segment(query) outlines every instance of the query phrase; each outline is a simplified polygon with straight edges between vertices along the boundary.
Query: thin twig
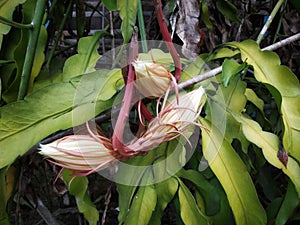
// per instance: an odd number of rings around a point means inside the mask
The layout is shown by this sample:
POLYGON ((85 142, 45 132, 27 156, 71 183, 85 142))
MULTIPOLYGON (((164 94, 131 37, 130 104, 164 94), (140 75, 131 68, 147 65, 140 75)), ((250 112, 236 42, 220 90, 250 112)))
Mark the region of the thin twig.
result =
POLYGON ((280 8, 284 2, 284 0, 279 0, 272 11, 269 17, 268 18, 267 22, 266 22, 258 36, 257 40, 257 44, 260 44, 265 34, 273 20, 277 13, 280 8))
POLYGON ((298 33, 292 36, 275 43, 262 49, 262 50, 266 50, 273 51, 277 49, 287 45, 300 39, 300 33, 298 33))
MULTIPOLYGON (((210 78, 222 72, 222 66, 219 66, 219 67, 194 77, 188 80, 178 84, 178 89, 180 90, 189 86, 193 85, 202 81, 210 78)), ((300 39, 300 33, 299 33, 290 37, 278 42, 264 48, 261 50, 268 50, 272 51, 282 47, 291 43, 295 41, 300 39)))

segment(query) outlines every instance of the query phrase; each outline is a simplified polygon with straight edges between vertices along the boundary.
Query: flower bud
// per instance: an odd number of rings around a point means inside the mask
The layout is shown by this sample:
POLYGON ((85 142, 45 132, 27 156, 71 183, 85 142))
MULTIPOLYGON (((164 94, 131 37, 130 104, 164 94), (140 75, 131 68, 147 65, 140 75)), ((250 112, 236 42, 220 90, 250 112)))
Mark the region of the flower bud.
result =
POLYGON ((108 139, 104 141, 107 141, 104 146, 103 142, 99 139, 97 139, 89 135, 71 135, 67 136, 48 144, 40 146, 40 153, 48 158, 52 158, 55 162, 48 160, 55 164, 73 171, 75 175, 79 175, 84 176, 89 174, 106 168, 110 166, 117 161, 117 153, 107 148, 110 144, 108 139))
POLYGON ((160 97, 165 94, 170 85, 170 83, 173 79, 175 81, 172 74, 169 72, 167 68, 160 64, 149 62, 139 61, 135 61, 133 64, 136 76, 135 86, 143 96, 150 98, 153 98, 160 97))

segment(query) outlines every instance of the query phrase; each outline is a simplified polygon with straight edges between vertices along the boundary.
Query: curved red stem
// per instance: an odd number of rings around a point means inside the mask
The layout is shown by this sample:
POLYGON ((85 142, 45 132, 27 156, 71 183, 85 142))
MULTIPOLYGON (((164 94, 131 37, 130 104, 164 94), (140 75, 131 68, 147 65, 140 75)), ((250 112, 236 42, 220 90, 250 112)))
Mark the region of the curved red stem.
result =
POLYGON ((171 38, 170 34, 166 25, 162 9, 162 5, 161 0, 154 0, 155 9, 159 26, 160 27, 163 38, 172 57, 174 62, 175 67, 175 71, 174 75, 176 79, 177 83, 178 82, 181 76, 182 66, 179 55, 178 54, 175 48, 171 38))
POLYGON ((127 118, 128 118, 131 106, 132 96, 133 98, 134 87, 134 83, 135 75, 134 73, 132 64, 129 64, 129 67, 127 81, 125 91, 119 116, 118 116, 114 131, 112 138, 112 144, 114 151, 118 151, 121 155, 126 155, 126 151, 124 147, 123 140, 124 131, 126 123, 127 118))

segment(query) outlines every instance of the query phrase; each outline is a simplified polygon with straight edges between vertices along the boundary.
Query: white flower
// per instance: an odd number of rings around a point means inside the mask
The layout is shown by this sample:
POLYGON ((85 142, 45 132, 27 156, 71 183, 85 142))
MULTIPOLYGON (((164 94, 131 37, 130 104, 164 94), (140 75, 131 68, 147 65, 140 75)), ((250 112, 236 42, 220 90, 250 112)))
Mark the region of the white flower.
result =
POLYGON ((110 140, 105 138, 105 137, 93 135, 71 135, 62 138, 51 143, 45 145, 41 145, 39 153, 51 159, 50 161, 55 164, 73 171, 75 175, 79 175, 84 176, 108 167, 117 162, 120 158, 118 154, 112 150, 110 140))
POLYGON ((152 120, 149 124, 147 129, 144 134, 142 134, 140 138, 134 140, 126 147, 134 151, 141 151, 145 152, 149 151, 163 142, 171 140, 179 136, 180 134, 184 136, 190 126, 196 124, 195 122, 199 115, 206 100, 205 90, 201 87, 197 89, 183 95, 179 96, 178 103, 176 99, 175 99, 165 106, 163 106, 161 111, 158 113, 157 117, 152 120))
POLYGON ((135 85, 136 87, 143 96, 150 98, 154 98, 163 96, 169 88, 171 83, 172 82, 176 83, 175 79, 171 73, 169 72, 167 68, 160 64, 149 62, 142 61, 136 60, 133 64, 136 76, 135 85))

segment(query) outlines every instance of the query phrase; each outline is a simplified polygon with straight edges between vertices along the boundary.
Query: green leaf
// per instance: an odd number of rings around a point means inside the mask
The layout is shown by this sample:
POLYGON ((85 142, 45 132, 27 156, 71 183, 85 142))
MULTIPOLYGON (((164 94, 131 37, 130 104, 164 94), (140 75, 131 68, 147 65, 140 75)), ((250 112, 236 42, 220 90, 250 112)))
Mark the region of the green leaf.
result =
POLYGON ((285 225, 294 212, 296 211, 298 206, 299 206, 300 202, 299 196, 298 196, 294 186, 292 182, 289 182, 288 185, 287 191, 285 195, 284 199, 281 206, 276 218, 275 223, 275 225, 285 225))
POLYGON ((194 62, 190 63, 183 71, 181 76, 180 81, 181 82, 185 81, 191 78, 200 74, 202 73, 200 72, 204 72, 205 66, 205 62, 200 56, 196 58, 194 62))
POLYGON ((40 30, 40 32, 36 50, 33 64, 29 83, 28 92, 31 92, 33 89, 34 82, 36 78, 39 74, 41 70, 43 63, 44 63, 45 55, 44 53, 47 42, 48 37, 46 28, 43 25, 40 30))
POLYGON ((263 100, 259 98, 253 90, 249 88, 246 88, 245 95, 248 101, 252 102, 260 111, 263 115, 265 115, 264 110, 264 104, 263 100))
MULTIPOLYGON (((149 221, 154 210, 156 205, 157 197, 156 191, 153 184, 150 185, 142 186, 141 186, 134 197, 128 214, 125 220, 124 224, 127 225, 144 225, 148 224, 149 221)), ((153 183, 153 176, 150 166, 145 172, 142 179, 144 181, 141 183, 153 183)))
POLYGON ((210 222, 207 216, 202 213, 198 207, 195 200, 193 196, 189 190, 183 182, 178 178, 179 186, 178 194, 180 206, 180 214, 183 222, 187 225, 195 225, 195 224, 199 225, 210 224, 210 222))
POLYGON ((0 154, 2 155, 0 159, 0 168, 10 164, 20 155, 24 154, 32 146, 44 138, 57 131, 75 126, 83 123, 103 111, 111 107, 112 101, 108 101, 116 92, 119 88, 115 85, 121 77, 120 70, 100 70, 93 73, 77 77, 68 82, 57 83, 38 90, 27 96, 24 100, 8 104, 0 108, 0 154))
POLYGON ((223 58, 230 58, 235 56, 240 53, 239 50, 236 50, 230 49, 226 47, 222 47, 222 48, 216 50, 212 52, 207 56, 207 60, 209 61, 223 58))
MULTIPOLYGON (((27 0, 2 0, 0 6, 0 16, 5 18, 9 20, 12 20, 12 16, 16 6, 25 2, 27 0)), ((3 35, 5 35, 10 31, 11 27, 2 23, 0 23, 0 49, 1 49, 3 37, 3 35)))
POLYGON ((201 19, 209 30, 212 30, 213 26, 209 18, 209 13, 208 8, 206 4, 202 3, 201 6, 202 4, 201 11, 201 19))
POLYGON ((220 210, 217 214, 212 217, 213 223, 213 224, 220 225, 226 224, 227 225, 233 225, 235 224, 234 219, 228 200, 225 192, 220 183, 216 177, 215 177, 209 182, 215 187, 216 191, 216 195, 217 193, 220 197, 220 210))
POLYGON ((168 67, 172 64, 174 64, 171 54, 165 52, 160 49, 154 49, 156 48, 152 49, 147 53, 140 53, 138 56, 138 60, 144 61, 148 61, 152 62, 153 61, 156 63, 162 64, 167 67, 168 67))
POLYGON ((75 55, 67 59, 64 66, 63 73, 63 81, 67 81, 74 77, 82 74, 92 72, 96 70, 94 68, 97 62, 97 61, 100 57, 97 50, 99 46, 99 40, 107 33, 103 31, 96 31, 93 36, 84 37, 79 39, 78 46, 78 54, 75 55))
POLYGON ((116 11, 117 9, 117 0, 102 0, 102 2, 108 10, 112 11, 116 11))
POLYGON ((222 185, 227 195, 229 203, 232 209, 235 219, 237 225, 250 225, 254 224, 259 225, 266 225, 266 214, 261 204, 260 203, 253 183, 245 165, 234 150, 228 141, 223 136, 218 127, 212 125, 204 119, 201 119, 201 123, 210 130, 202 129, 203 153, 208 162, 210 167, 222 185))
MULTIPOLYGON (((4 40, 1 51, 1 57, 5 59, 9 59, 13 62, 12 63, 0 66, 0 74, 2 81, 2 93, 4 94, 6 90, 10 87, 12 81, 14 80, 16 72, 16 66, 14 58, 14 54, 15 50, 16 49, 19 42, 19 40, 21 36, 21 31, 20 29, 12 28, 9 35, 7 35, 4 39, 4 40)), ((5 98, 5 96, 2 97, 5 98)))
POLYGON ((120 212, 118 216, 119 223, 123 223, 125 220, 129 211, 131 202, 135 192, 139 184, 141 184, 142 177, 143 177, 145 172, 149 167, 153 161, 155 154, 155 150, 151 150, 147 155, 143 156, 137 156, 130 159, 125 162, 120 163, 119 166, 118 171, 115 176, 115 181, 117 184, 117 188, 119 195, 119 204, 120 212))
POLYGON ((99 215, 98 211, 95 206, 92 202, 88 194, 88 178, 86 177, 75 177, 73 180, 73 175, 72 171, 65 169, 64 169, 62 173, 63 178, 67 185, 68 185, 70 194, 74 196, 76 200, 77 206, 80 212, 84 214, 85 219, 89 222, 90 225, 96 225, 99 219, 99 215))
POLYGON ((240 64, 235 61, 236 60, 231 60, 225 59, 222 65, 222 80, 225 87, 228 87, 230 80, 245 68, 246 64, 247 63, 240 64))
MULTIPOLYGON (((9 77, 13 80, 7 85, 9 86, 5 92, 3 97, 6 102, 11 102, 16 101, 18 93, 21 78, 24 64, 24 61, 27 51, 29 39, 31 38, 31 30, 21 29, 21 32, 19 41, 16 45, 16 47, 13 47, 14 52, 12 57, 15 59, 17 69, 14 73, 14 77, 9 77)), ((31 92, 33 87, 33 83, 35 79, 38 75, 44 62, 45 57, 44 53, 47 42, 47 33, 46 29, 43 25, 40 30, 39 36, 38 40, 35 54, 32 68, 29 81, 28 92, 31 92)), ((34 12, 36 4, 36 0, 29 0, 22 5, 22 16, 23 14, 22 22, 30 24, 34 16, 34 12)), ((11 69, 15 69, 14 67, 9 69, 7 72, 11 69)), ((15 35, 19 33, 14 32, 15 35)))
POLYGON ((220 209, 220 196, 216 193, 216 189, 208 182, 200 172, 193 170, 186 170, 182 169, 177 175, 182 178, 186 179, 190 181, 194 184, 204 200, 205 204, 206 213, 209 217, 217 213, 220 209))
POLYGON ((149 222, 149 225, 156 225, 161 224, 161 220, 165 209, 170 201, 172 200, 178 189, 178 182, 174 177, 170 177, 170 178, 164 181, 155 184, 155 190, 157 194, 157 203, 155 209, 149 222))
POLYGON ((297 149, 300 145, 300 116, 299 118, 300 110, 300 86, 299 81, 296 76, 292 73, 288 67, 281 65, 278 55, 270 51, 261 51, 255 41, 247 40, 240 43, 233 42, 226 45, 240 49, 242 60, 247 60, 248 65, 253 65, 255 78, 260 82, 264 83, 273 95, 277 101, 278 106, 281 110, 284 127, 283 144, 286 151, 299 161, 300 161, 300 151, 297 149), (277 99, 277 91, 281 94, 281 99, 277 99))
POLYGON ((218 11, 222 13, 226 18, 232 21, 237 23, 241 23, 241 20, 238 18, 237 13, 237 8, 232 3, 227 0, 217 0, 216 4, 218 11))
POLYGON ((240 122, 242 126, 242 130, 245 136, 248 140, 256 145, 262 149, 264 156, 269 163, 276 167, 280 169, 291 179, 294 184, 300 197, 300 168, 298 163, 292 157, 288 157, 288 161, 286 166, 278 159, 279 141, 278 137, 275 134, 263 131, 259 124, 255 121, 247 118, 244 116, 235 115, 236 120, 240 122))
MULTIPOLYGON (((237 113, 241 112, 244 108, 247 102, 246 98, 244 94, 246 88, 246 84, 238 75, 231 80, 228 87, 226 87, 222 84, 216 89, 213 84, 208 85, 206 89, 208 93, 208 107, 206 111, 206 119, 210 121, 214 126, 218 127, 221 132, 224 132, 225 137, 230 144, 233 139, 238 137, 240 132, 240 126, 238 122, 233 118, 232 113, 237 113), (214 94, 209 94, 210 91, 214 94)), ((219 82, 220 77, 216 78, 219 82)))
POLYGON ((137 5, 138 1, 136 0, 117 0, 117 5, 119 12, 120 18, 122 19, 121 30, 123 37, 124 43, 128 43, 132 35, 136 21, 137 9, 137 5))

